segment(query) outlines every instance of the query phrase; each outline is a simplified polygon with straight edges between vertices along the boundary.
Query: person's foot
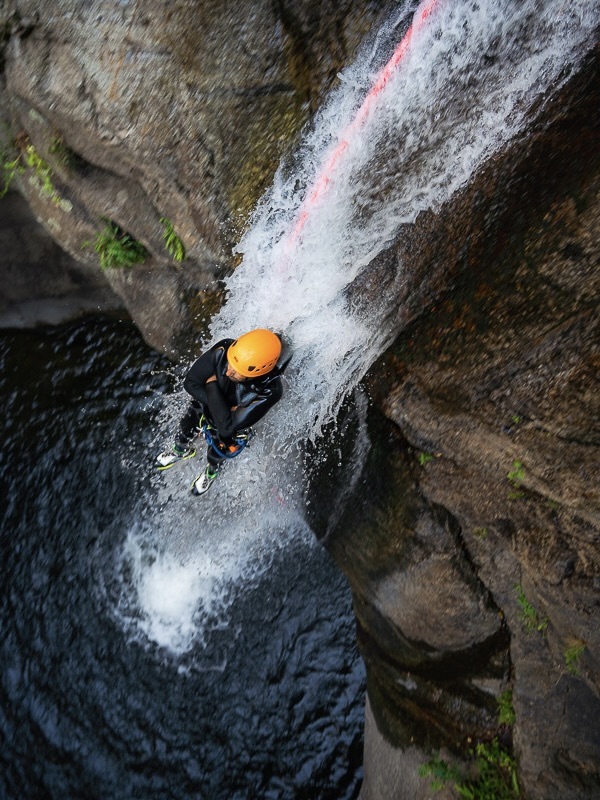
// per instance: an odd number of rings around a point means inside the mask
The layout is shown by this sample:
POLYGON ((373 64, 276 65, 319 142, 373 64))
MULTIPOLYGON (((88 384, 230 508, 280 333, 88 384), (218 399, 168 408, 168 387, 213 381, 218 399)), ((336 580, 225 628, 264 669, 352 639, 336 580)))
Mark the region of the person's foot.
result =
POLYGON ((191 492, 195 495, 202 495, 208 491, 216 478, 218 474, 218 470, 212 468, 209 464, 205 469, 194 481, 191 488, 191 492))
POLYGON ((163 452, 157 457, 156 462, 157 469, 162 470, 168 469, 181 460, 185 460, 194 457, 197 450, 190 445, 183 445, 179 443, 175 443, 171 449, 163 452))

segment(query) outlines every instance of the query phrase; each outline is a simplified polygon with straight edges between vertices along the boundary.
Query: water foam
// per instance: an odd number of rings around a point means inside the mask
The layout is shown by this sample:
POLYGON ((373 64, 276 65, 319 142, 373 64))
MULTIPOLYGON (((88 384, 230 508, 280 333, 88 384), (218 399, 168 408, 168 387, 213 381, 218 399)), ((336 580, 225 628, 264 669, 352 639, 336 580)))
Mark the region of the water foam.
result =
POLYGON ((589 0, 551 2, 500 0, 438 0, 426 24, 416 29, 403 59, 375 100, 360 128, 353 131, 318 200, 309 208, 304 200, 329 166, 342 132, 346 132, 408 19, 404 14, 380 32, 353 66, 340 75, 340 84, 306 136, 291 166, 282 164, 238 248, 244 260, 227 282, 227 302, 212 324, 211 337, 234 336, 258 326, 284 331, 294 350, 286 397, 269 415, 252 450, 228 466, 208 501, 189 500, 185 495, 190 475, 183 470, 165 479, 166 511, 153 510, 153 529, 162 532, 161 552, 145 561, 139 530, 130 534, 129 547, 146 635, 171 649, 184 652, 197 640, 207 619, 220 615, 232 600, 231 585, 257 577, 269 564, 269 552, 285 545, 285 536, 307 533, 302 517, 302 473, 293 443, 318 436, 396 333, 383 324, 409 277, 398 263, 394 286, 364 317, 349 306, 345 290, 394 239, 402 225, 413 222, 421 211, 439 208, 496 152, 521 131, 530 119, 532 106, 562 84, 593 44, 597 19, 589 0), (303 211, 308 211, 299 236, 291 236, 303 211))
MULTIPOLYGON (((139 633, 172 653, 186 653, 195 645, 206 645, 212 632, 229 626, 228 610, 239 598, 241 576, 245 589, 256 583, 292 540, 303 542, 306 548, 314 547, 314 539, 300 511, 302 483, 294 469, 283 470, 276 468, 279 460, 266 438, 258 440, 242 457, 227 464, 209 498, 196 498, 188 492, 192 480, 204 464, 201 458, 193 459, 156 476, 154 489, 132 516, 136 520, 127 533, 121 566, 123 587, 117 614, 134 639, 139 639, 139 633)), ((290 466, 299 463, 293 458, 290 466)))

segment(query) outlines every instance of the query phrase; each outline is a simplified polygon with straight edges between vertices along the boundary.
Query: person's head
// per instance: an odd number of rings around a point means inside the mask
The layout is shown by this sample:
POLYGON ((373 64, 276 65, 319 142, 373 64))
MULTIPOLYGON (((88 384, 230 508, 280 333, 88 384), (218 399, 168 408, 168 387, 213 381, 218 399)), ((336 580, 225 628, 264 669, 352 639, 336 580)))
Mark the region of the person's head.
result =
POLYGON ((281 354, 282 347, 280 338, 274 332, 264 329, 256 329, 241 336, 229 346, 226 354, 228 363, 227 376, 231 379, 239 382, 245 379, 264 375, 272 371, 275 367, 281 354))

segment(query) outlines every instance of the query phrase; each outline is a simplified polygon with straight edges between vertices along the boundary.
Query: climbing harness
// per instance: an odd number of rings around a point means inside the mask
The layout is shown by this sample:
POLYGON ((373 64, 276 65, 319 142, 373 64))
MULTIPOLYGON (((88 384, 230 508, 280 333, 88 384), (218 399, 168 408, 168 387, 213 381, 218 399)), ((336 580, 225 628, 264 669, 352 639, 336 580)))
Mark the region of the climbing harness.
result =
POLYGON ((216 434, 216 430, 208 421, 204 415, 202 415, 199 422, 200 431, 203 435, 207 443, 220 459, 231 459, 237 457, 243 451, 255 434, 254 430, 250 428, 243 432, 238 434, 234 439, 235 445, 231 445, 228 450, 222 449, 219 444, 225 447, 219 440, 216 434))

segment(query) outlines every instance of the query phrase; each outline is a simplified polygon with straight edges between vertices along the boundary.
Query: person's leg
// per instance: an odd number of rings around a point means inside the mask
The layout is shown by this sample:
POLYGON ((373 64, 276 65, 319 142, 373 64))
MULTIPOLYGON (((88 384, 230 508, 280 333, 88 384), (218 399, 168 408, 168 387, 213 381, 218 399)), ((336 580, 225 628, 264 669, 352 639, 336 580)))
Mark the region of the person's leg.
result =
POLYGON ((216 454, 212 446, 209 446, 207 452, 207 458, 208 464, 212 472, 217 472, 223 465, 224 459, 216 454))
POLYGON ((199 428, 199 422, 201 414, 203 410, 201 404, 197 401, 193 400, 189 405, 184 416, 180 419, 179 432, 177 438, 177 443, 185 447, 191 442, 198 432, 199 428))
POLYGON ((224 464, 225 459, 219 456, 209 444, 207 451, 207 459, 208 463, 204 470, 197 477, 194 481, 191 489, 193 494, 198 495, 204 494, 210 487, 216 478, 220 470, 224 464))
POLYGON ((180 421, 179 430, 174 443, 170 450, 166 450, 158 455, 156 461, 156 465, 159 470, 167 469, 180 460, 194 457, 196 453, 196 449, 192 446, 192 442, 199 429, 199 421, 202 411, 202 407, 198 402, 194 400, 189 405, 185 414, 180 421))

